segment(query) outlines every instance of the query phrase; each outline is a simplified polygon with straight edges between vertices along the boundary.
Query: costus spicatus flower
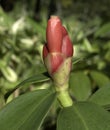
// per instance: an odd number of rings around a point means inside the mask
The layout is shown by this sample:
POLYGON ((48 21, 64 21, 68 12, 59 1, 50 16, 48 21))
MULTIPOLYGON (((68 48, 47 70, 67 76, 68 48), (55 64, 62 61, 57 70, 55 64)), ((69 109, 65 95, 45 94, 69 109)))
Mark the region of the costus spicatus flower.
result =
POLYGON ((48 71, 48 72, 56 84, 61 85, 68 81, 68 77, 70 73, 72 64, 71 59, 72 61, 73 51, 73 45, 65 28, 62 24, 61 20, 56 16, 51 16, 51 17, 48 21, 46 32, 46 43, 43 48, 43 57, 44 63, 48 71))

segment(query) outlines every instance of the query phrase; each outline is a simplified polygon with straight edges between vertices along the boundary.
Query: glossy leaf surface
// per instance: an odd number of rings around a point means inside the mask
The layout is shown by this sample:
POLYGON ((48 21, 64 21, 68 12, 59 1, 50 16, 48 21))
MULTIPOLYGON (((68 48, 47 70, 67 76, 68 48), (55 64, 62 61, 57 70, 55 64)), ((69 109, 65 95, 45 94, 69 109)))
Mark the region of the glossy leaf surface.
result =
POLYGON ((98 91, 97 91, 90 97, 89 101, 91 101, 102 106, 106 106, 105 107, 109 106, 110 108, 110 83, 109 86, 100 88, 98 91))
POLYGON ((42 73, 40 74, 38 74, 33 76, 26 79, 20 83, 13 89, 7 93, 6 93, 5 97, 7 98, 10 94, 20 87, 25 85, 35 83, 39 83, 44 81, 48 81, 50 79, 47 75, 46 77, 46 74, 42 73))
POLYGON ((0 129, 3 130, 37 130, 40 126, 47 113, 55 98, 55 94, 53 93, 49 90, 37 90, 39 91, 34 91, 23 95, 15 99, 4 107, 0 112, 0 129))
POLYGON ((91 93, 91 84, 89 79, 88 76, 87 76, 82 72, 78 72, 76 73, 72 73, 70 79, 70 88, 72 91, 73 95, 77 100, 82 101, 86 100, 88 98, 91 93))
POLYGON ((110 114, 106 111, 97 105, 92 103, 87 102, 83 102, 81 103, 77 103, 73 105, 75 106, 65 108, 61 110, 60 114, 58 118, 57 125, 57 130, 110 130, 110 114))

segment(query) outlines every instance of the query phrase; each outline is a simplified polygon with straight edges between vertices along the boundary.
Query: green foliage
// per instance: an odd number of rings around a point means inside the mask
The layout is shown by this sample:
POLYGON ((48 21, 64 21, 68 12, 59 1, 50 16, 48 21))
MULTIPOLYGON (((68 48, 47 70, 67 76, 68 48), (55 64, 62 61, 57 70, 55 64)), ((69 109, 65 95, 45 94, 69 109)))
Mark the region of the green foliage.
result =
POLYGON ((44 35, 41 34, 45 34, 45 30, 43 26, 44 26, 44 23, 40 24, 41 23, 35 24, 37 23, 33 20, 32 20, 26 16, 22 16, 18 19, 7 14, 0 8, 0 45, 1 43, 0 52, 0 88, 2 88, 4 93, 4 94, 10 90, 10 89, 14 89, 15 85, 23 79, 25 79, 30 76, 34 74, 36 74, 40 72, 44 72, 45 70, 42 60, 41 56, 42 44, 44 39, 44 35), (30 31, 31 29, 31 33, 30 31))
POLYGON ((75 104, 71 107, 65 108, 62 110, 61 111, 58 118, 57 130, 74 130, 72 129, 79 130, 109 130, 110 128, 110 123, 109 125, 110 119, 110 114, 103 109, 97 105, 92 103, 87 102, 83 102, 81 103, 77 103, 75 104))
POLYGON ((103 106, 108 109, 110 108, 110 82, 107 87, 103 87, 101 88, 96 92, 89 98, 89 101, 91 101, 102 106, 103 106))
POLYGON ((97 36, 104 37, 109 37, 110 33, 110 23, 107 23, 105 24, 95 32, 95 37, 99 37, 97 36))
POLYGON ((1 107, 0 116, 0 130, 36 130, 38 129, 45 130, 49 122, 49 127, 57 125, 57 130, 110 130, 110 116, 109 112, 110 108, 110 24, 109 19, 110 21, 109 13, 110 1, 101 0, 94 1, 92 0, 83 2, 82 0, 76 1, 68 0, 62 0, 61 3, 58 1, 58 9, 57 14, 61 16, 65 27, 66 27, 74 45, 73 68, 70 77, 70 94, 74 102, 73 106, 65 108, 62 108, 58 103, 54 102, 56 95, 50 87, 54 87, 51 85, 50 78, 46 73, 45 74, 46 70, 42 61, 42 47, 45 42, 45 32, 47 21, 47 13, 49 1, 42 1, 43 7, 40 13, 41 17, 41 21, 37 22, 33 19, 32 13, 34 10, 35 1, 31 0, 33 1, 27 2, 23 2, 26 3, 26 7, 20 0, 15 5, 15 7, 12 12, 8 13, 4 12, 0 7, 0 109, 1 107), (16 92, 18 92, 17 98, 15 98, 16 92), (12 101, 8 103, 10 99, 12 101), (32 90, 34 92, 29 92, 32 90))
POLYGON ((38 129, 45 117, 53 102, 54 102, 55 96, 55 94, 51 92, 53 91, 47 90, 40 90, 32 92, 23 95, 17 98, 10 103, 6 105, 4 109, 1 110, 0 115, 0 129, 3 130, 19 130, 17 129, 24 130, 34 130, 38 129))
POLYGON ((75 72, 77 73, 72 73, 70 79, 70 88, 73 94, 76 99, 77 100, 81 101, 88 100, 86 99, 90 96, 91 92, 91 87, 90 78, 89 80, 88 76, 81 72, 75 72))
POLYGON ((98 86, 98 87, 102 87, 106 85, 110 82, 110 79, 104 74, 100 72, 95 71, 91 71, 90 74, 92 78, 98 86))
MULTIPOLYGON (((30 77, 27 79, 18 84, 16 87, 13 87, 15 88, 5 94, 5 98, 8 98, 9 95, 14 92, 14 91, 22 86, 26 85, 26 84, 30 85, 28 84, 39 83, 46 81, 48 81, 50 78, 48 76, 47 77, 45 73, 41 74, 38 74, 34 76, 30 77)), ((29 86, 28 85, 28 87, 29 87, 29 86)))

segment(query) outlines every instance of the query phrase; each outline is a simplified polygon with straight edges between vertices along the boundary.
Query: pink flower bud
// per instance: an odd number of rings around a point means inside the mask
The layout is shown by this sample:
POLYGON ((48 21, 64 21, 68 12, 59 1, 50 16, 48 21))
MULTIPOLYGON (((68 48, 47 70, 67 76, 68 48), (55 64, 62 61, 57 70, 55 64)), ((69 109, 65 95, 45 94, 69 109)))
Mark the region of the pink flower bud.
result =
POLYGON ((73 48, 72 43, 70 40, 69 36, 67 35, 63 38, 62 45, 62 53, 67 57, 72 57, 73 53, 73 49, 71 48, 73 48))
POLYGON ((51 18, 48 22, 46 33, 46 39, 48 43, 47 44, 49 52, 61 52, 62 40, 62 27, 60 19, 57 17, 54 16, 52 17, 51 18))
POLYGON ((50 75, 57 71, 57 70, 64 60, 64 59, 61 53, 49 53, 45 59, 44 61, 48 71, 50 75))
MULTIPOLYGON (((72 43, 65 28, 66 27, 63 27, 61 22, 59 18, 56 16, 52 16, 49 20, 47 25, 46 36, 47 43, 44 45, 43 50, 43 58, 45 65, 46 66, 48 71, 51 76, 55 73, 60 70, 60 67, 62 67, 64 63, 67 59, 72 57, 73 53, 73 48, 72 43)), ((68 60, 70 63, 71 64, 71 60, 68 60)), ((69 70, 68 74, 69 73, 71 69, 67 69, 69 70)), ((70 67, 72 65, 67 65, 70 67)))
POLYGON ((47 44, 45 44, 43 48, 43 60, 46 56, 47 58, 47 56, 49 52, 47 46, 47 44))
POLYGON ((68 35, 68 34, 64 26, 62 26, 62 31, 63 37, 67 35, 68 35))

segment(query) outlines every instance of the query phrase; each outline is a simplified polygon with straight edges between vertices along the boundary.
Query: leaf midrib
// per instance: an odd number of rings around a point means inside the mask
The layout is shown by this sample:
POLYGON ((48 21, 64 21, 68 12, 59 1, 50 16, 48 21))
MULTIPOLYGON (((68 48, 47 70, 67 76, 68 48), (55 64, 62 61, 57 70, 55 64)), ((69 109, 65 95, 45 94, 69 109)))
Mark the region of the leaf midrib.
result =
MULTIPOLYGON (((29 114, 25 120, 21 125, 22 126, 18 127, 19 130, 28 119, 30 116, 31 114, 32 116, 32 114, 43 101, 49 96, 53 94, 53 93, 48 92, 50 93, 46 95, 48 96, 46 96, 41 100, 42 101, 38 103, 36 107, 34 107, 30 114, 29 114)), ((41 119, 43 120, 45 118, 41 119)), ((41 121, 41 122, 42 122, 42 121, 41 121)))
POLYGON ((83 118, 83 117, 76 107, 74 106, 73 108, 78 116, 79 118, 79 120, 80 118, 83 124, 84 124, 85 130, 89 130, 88 126, 87 125, 87 124, 83 118))

